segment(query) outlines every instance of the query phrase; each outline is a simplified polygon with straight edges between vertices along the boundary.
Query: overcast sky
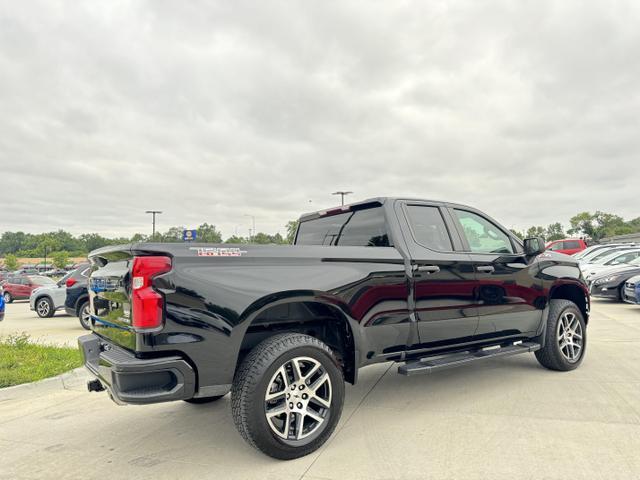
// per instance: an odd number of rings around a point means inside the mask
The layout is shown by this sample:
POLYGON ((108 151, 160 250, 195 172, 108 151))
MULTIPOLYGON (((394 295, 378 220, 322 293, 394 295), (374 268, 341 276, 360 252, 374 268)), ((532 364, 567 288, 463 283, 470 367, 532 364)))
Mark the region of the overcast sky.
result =
POLYGON ((97 232, 113 237, 151 230, 147 208, 165 211, 158 219, 160 231, 175 225, 196 226, 204 221, 218 225, 225 235, 247 234, 254 214, 258 231, 283 232, 285 223, 303 212, 330 207, 340 200, 329 193, 341 189, 355 191, 350 200, 386 195, 406 195, 455 201, 478 207, 512 228, 567 220, 578 211, 602 209, 630 218, 640 216, 640 1, 463 1, 381 2, 157 1, 0 1, 0 230, 97 232))

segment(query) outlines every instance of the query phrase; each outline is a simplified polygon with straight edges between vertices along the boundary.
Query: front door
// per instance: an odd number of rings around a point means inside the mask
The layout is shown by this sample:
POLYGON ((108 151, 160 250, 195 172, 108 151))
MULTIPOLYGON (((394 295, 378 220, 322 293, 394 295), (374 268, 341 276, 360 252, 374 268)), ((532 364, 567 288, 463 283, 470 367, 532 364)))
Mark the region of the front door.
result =
POLYGON ((535 332, 539 326, 542 318, 542 310, 545 305, 541 282, 536 278, 537 262, 523 254, 522 248, 504 230, 491 220, 477 212, 453 207, 450 211, 472 260, 477 281, 476 302, 479 321, 475 340, 501 338, 535 332))
POLYGON ((425 202, 407 202, 396 207, 400 218, 404 217, 412 238, 406 239, 412 261, 414 311, 418 326, 419 345, 411 345, 411 349, 435 349, 471 341, 476 330, 478 320, 474 298, 475 277, 471 258, 468 253, 462 252, 462 244, 457 233, 453 228, 447 214, 439 204, 425 202))

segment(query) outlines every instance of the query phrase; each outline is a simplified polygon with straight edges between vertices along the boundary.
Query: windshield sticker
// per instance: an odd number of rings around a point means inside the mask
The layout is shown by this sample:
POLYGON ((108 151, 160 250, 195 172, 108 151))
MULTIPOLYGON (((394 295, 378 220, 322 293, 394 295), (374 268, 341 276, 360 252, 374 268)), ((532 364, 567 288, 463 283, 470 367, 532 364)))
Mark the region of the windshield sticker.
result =
POLYGON ((190 250, 196 250, 198 256, 228 257, 238 257, 248 252, 239 248, 229 247, 220 248, 216 247, 191 247, 190 250))

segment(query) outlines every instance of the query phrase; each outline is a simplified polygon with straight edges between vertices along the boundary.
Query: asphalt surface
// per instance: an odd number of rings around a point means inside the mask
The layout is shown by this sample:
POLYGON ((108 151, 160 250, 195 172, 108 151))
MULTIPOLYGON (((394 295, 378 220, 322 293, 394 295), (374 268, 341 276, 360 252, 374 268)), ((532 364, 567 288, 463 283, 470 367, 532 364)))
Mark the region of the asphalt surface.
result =
MULTIPOLYGON (((579 370, 565 373, 552 372, 539 367, 533 355, 520 355, 425 376, 401 377, 392 363, 363 368, 358 386, 347 387, 344 413, 336 433, 321 450, 305 458, 287 462, 272 460, 245 444, 235 430, 230 415, 229 397, 210 405, 190 405, 183 402, 145 406, 116 407, 104 393, 86 393, 84 372, 77 371, 60 379, 0 391, 0 479, 54 478, 59 479, 177 479, 203 478, 246 479, 572 479, 640 480, 640 306, 594 301, 586 357, 579 370)), ((75 318, 32 319, 15 304, 10 306, 0 334, 24 330, 62 337, 83 334, 75 318)))

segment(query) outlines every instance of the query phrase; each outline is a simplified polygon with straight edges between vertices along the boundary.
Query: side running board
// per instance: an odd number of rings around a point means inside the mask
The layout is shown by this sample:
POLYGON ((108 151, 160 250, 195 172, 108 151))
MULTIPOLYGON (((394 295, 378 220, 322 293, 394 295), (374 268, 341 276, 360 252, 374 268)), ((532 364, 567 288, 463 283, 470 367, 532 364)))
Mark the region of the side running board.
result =
POLYGON ((443 356, 436 357, 432 356, 409 361, 398 367, 398 373, 402 375, 413 375, 431 373, 440 370, 464 365, 481 360, 514 355, 524 353, 533 352, 541 348, 541 344, 530 342, 516 342, 511 345, 499 345, 487 347, 478 350, 466 351, 443 356))

